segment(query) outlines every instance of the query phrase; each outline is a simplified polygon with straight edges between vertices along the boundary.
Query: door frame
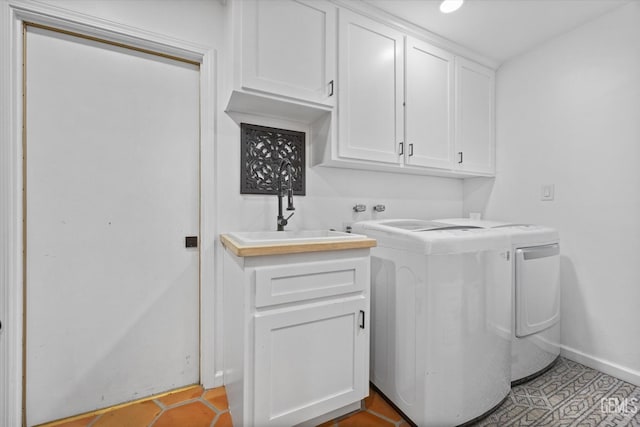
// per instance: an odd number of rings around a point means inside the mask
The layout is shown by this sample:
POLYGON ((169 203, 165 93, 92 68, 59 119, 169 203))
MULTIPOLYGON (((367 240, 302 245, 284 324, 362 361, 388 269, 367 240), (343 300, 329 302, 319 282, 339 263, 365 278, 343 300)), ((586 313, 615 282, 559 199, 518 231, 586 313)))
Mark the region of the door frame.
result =
POLYGON ((0 52, 7 52, 5 66, 0 68, 0 191, 1 206, 0 215, 0 318, 2 325, 0 332, 0 425, 14 426, 23 425, 24 389, 23 385, 24 329, 24 231, 23 104, 23 26, 25 22, 46 26, 129 47, 194 62, 200 64, 200 225, 200 382, 208 388, 222 385, 222 376, 218 373, 215 349, 216 314, 215 265, 217 225, 215 220, 216 208, 215 174, 216 94, 216 52, 212 47, 186 42, 143 30, 45 4, 27 2, 23 0, 0 0, 0 52))

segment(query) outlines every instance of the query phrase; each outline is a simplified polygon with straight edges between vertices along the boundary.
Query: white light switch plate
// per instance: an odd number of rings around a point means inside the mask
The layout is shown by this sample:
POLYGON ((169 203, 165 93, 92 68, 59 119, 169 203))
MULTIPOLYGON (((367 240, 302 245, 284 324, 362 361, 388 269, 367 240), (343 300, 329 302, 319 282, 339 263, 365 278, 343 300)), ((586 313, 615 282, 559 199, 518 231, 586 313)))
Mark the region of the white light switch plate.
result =
POLYGON ((545 184, 541 186, 541 200, 544 201, 553 201, 554 199, 554 185, 552 184, 545 184))

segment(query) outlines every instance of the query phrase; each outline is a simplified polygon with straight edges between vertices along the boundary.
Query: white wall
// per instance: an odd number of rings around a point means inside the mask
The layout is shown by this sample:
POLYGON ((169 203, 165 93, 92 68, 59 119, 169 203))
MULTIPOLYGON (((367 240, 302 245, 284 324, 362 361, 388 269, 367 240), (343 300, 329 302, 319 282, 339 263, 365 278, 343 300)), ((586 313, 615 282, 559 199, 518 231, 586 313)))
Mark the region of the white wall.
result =
POLYGON ((497 176, 495 180, 481 179, 470 180, 464 184, 464 212, 483 211, 486 218, 545 224, 558 228, 561 236, 562 260, 562 341, 565 355, 624 378, 640 386, 640 262, 640 76, 640 3, 633 2, 578 28, 504 64, 497 73, 497 176), (555 201, 540 201, 541 184, 555 184, 555 201))

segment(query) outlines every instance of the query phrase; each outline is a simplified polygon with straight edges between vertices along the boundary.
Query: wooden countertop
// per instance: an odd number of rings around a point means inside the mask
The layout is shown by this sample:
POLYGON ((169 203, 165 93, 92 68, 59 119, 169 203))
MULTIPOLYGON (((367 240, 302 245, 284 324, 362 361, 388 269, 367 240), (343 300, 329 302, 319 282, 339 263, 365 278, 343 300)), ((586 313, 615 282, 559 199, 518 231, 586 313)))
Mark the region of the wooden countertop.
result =
POLYGON ((378 242, 374 239, 368 238, 345 240, 328 240, 320 242, 275 243, 264 244, 260 245, 242 245, 227 234, 222 234, 219 239, 223 245, 237 256, 241 257, 260 256, 313 252, 347 250, 350 249, 359 249, 375 247, 378 242))

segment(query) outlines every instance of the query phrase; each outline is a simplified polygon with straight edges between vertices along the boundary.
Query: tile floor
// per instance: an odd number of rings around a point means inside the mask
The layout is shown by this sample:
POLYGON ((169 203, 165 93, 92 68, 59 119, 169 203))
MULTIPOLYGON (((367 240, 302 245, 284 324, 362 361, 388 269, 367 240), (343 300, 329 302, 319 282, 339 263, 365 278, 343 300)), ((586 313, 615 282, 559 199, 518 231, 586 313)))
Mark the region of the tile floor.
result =
MULTIPOLYGON (((542 426, 558 427, 563 426, 640 427, 640 388, 567 359, 561 358, 549 371, 537 378, 513 388, 503 404, 487 417, 474 423, 473 427, 542 426), (626 412, 608 413, 602 410, 601 399, 616 399, 619 403, 625 399, 629 404, 626 412)), ((124 406, 98 414, 47 424, 41 427, 224 427, 231 427, 232 423, 224 387, 208 390, 195 386, 188 389, 124 406)), ((364 403, 363 410, 323 424, 321 427, 402 427, 410 425, 378 394, 373 389, 364 403)))
POLYGON ((640 388, 621 380, 567 359, 561 357, 551 369, 542 375, 528 382, 513 387, 505 402, 495 411, 487 417, 472 425, 475 427, 549 426, 556 427, 569 426, 592 427, 640 427, 640 388), (625 399, 628 404, 625 411, 616 412, 614 408, 615 402, 623 403, 625 399), (602 399, 605 399, 605 409, 601 408, 602 399), (607 407, 606 402, 612 402, 612 406, 607 407))
POLYGON ((200 386, 194 386, 177 392, 159 396, 155 398, 133 402, 128 405, 120 405, 111 409, 107 409, 98 414, 74 417, 61 421, 44 424, 40 427, 160 427, 232 427, 232 423, 224 387, 212 389, 206 391, 200 386))
MULTIPOLYGON (((143 401, 133 402, 129 405, 105 410, 100 414, 73 417, 65 420, 44 424, 38 427, 233 427, 229 411, 225 388, 221 387, 205 391, 201 386, 195 386, 188 389, 143 401)), ((364 401, 365 407, 362 411, 322 424, 322 427, 334 426, 343 427, 358 427, 362 426, 373 427, 401 427, 409 426, 397 412, 378 394, 374 390, 370 390, 370 396, 364 401)))

